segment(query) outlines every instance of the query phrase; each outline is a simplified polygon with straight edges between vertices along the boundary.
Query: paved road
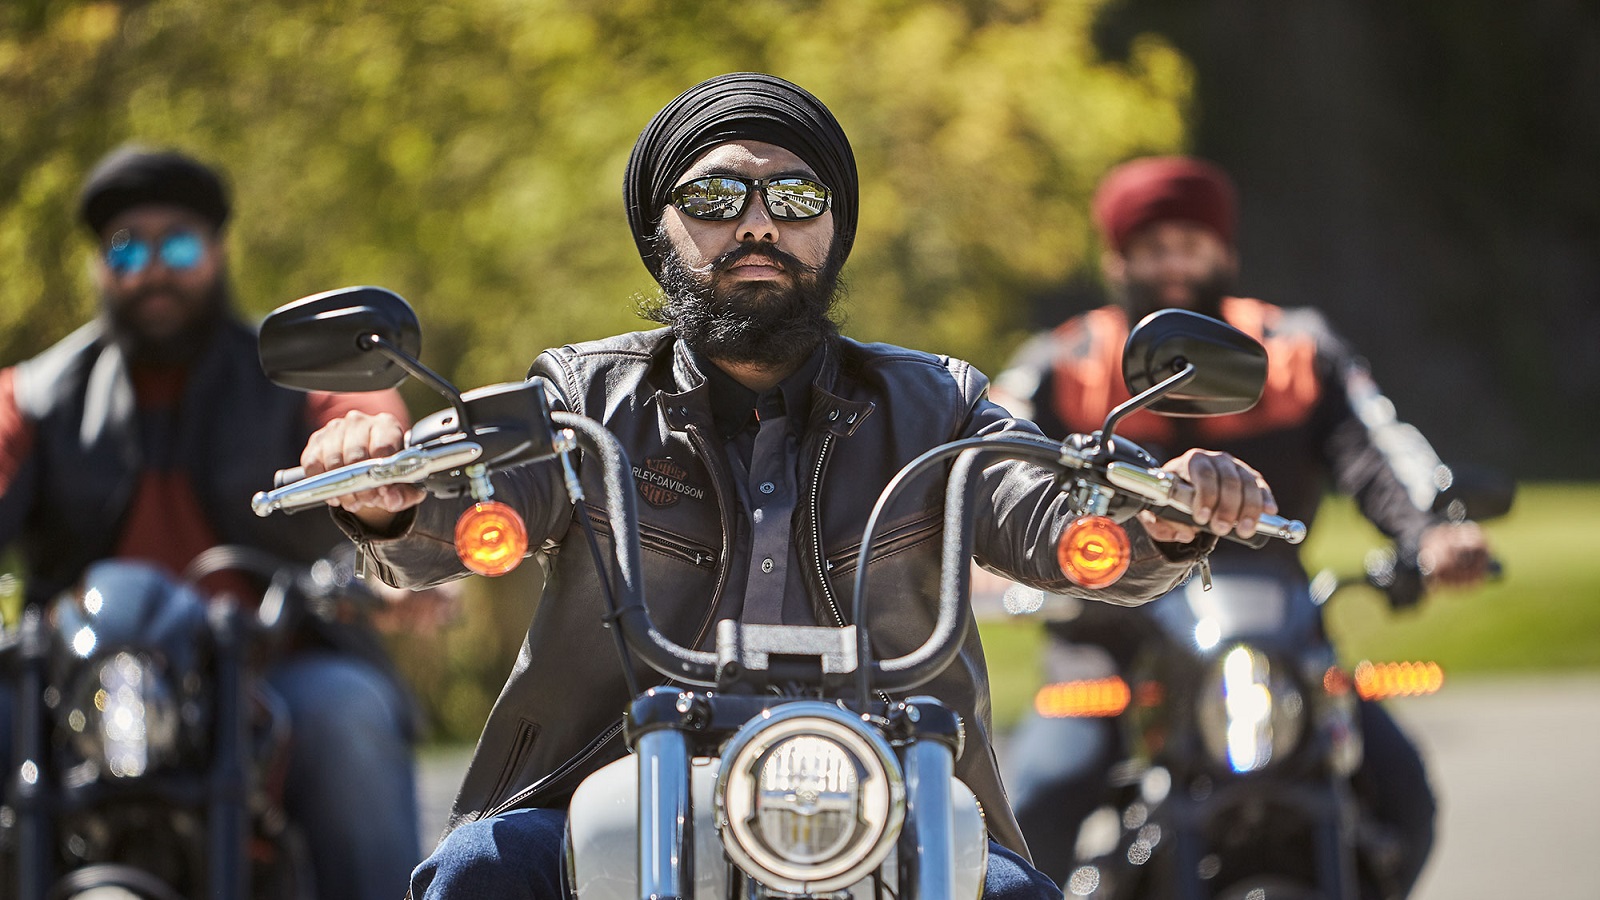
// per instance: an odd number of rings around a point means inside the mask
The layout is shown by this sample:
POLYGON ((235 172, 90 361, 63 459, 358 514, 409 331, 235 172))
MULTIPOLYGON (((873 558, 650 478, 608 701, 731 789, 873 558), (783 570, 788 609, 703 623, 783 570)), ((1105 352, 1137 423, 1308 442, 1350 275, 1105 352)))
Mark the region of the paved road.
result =
MULTIPOLYGON (((1412 900, 1500 900, 1507 897, 1558 897, 1576 900, 1600 900, 1600 676, 1475 682, 1451 681, 1438 695, 1393 703, 1390 709, 1423 748, 1441 804, 1438 845, 1412 900)), ((466 757, 461 750, 426 755, 422 766, 423 844, 429 848, 438 835, 466 757)))
POLYGON ((1437 695, 1394 703, 1390 708, 1423 748, 1441 804, 1437 851, 1415 892, 1415 900, 1473 900, 1510 897, 1600 898, 1600 677, 1531 679, 1485 683, 1453 682, 1437 695))

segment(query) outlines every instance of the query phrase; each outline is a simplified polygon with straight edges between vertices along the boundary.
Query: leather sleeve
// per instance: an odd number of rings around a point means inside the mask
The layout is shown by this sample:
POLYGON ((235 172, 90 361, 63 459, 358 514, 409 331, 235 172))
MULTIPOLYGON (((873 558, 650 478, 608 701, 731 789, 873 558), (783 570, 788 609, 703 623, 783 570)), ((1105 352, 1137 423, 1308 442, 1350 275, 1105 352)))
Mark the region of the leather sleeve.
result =
POLYGON ((1321 452, 1340 492, 1351 496, 1364 516, 1385 535, 1395 540, 1403 556, 1413 556, 1422 531, 1443 520, 1428 511, 1437 490, 1433 481, 1440 459, 1419 431, 1397 418, 1392 403, 1380 393, 1364 362, 1322 324, 1319 315, 1306 324, 1317 331, 1318 360, 1324 387, 1316 415, 1322 439, 1321 452))
MULTIPOLYGON (((1134 518, 1125 523, 1135 556, 1127 574, 1113 586, 1091 592, 1065 579, 1056 558, 1056 541, 1073 518, 1065 496, 1048 470, 1026 462, 1006 461, 986 468, 978 491, 991 502, 978 504, 975 556, 979 564, 1009 578, 1052 593, 1074 595, 1121 605, 1137 605, 1159 596, 1184 581, 1198 556, 1210 547, 1204 543, 1191 550, 1178 545, 1157 545, 1134 518)), ((962 438, 1001 433, 1041 435, 1034 423, 1010 417, 1006 410, 987 398, 987 379, 975 369, 960 363, 955 371, 969 408, 962 438)))
MULTIPOLYGON (((415 589, 432 586, 471 574, 456 555, 454 540, 456 520, 473 503, 469 497, 441 498, 431 496, 412 511, 396 520, 392 535, 368 532, 354 516, 335 510, 334 520, 360 547, 365 569, 392 586, 415 589)), ((508 504, 521 514, 528 529, 530 552, 537 552, 558 542, 571 522, 573 507, 556 461, 548 460, 493 474, 494 499, 508 504)), ((556 356, 547 352, 540 356, 529 375, 544 376, 551 385, 566 383, 556 356)), ((567 409, 566 400, 552 389, 551 407, 567 409)))

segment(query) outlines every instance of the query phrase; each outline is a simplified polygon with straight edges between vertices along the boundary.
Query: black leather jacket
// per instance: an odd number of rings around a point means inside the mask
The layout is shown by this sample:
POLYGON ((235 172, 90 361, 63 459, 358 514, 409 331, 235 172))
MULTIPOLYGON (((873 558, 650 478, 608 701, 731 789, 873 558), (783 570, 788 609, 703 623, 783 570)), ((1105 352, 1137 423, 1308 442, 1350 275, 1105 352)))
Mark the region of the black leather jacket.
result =
MULTIPOLYGON (((730 562, 727 558, 737 496, 722 443, 713 426, 707 386, 685 348, 663 329, 546 351, 531 371, 549 380, 563 406, 604 423, 628 452, 641 495, 643 581, 653 620, 670 638, 686 646, 704 646, 715 621, 737 615, 742 599, 723 595, 730 562)), ((535 464, 500 478, 496 497, 520 508, 547 573, 547 583, 517 662, 491 714, 456 802, 451 826, 510 808, 563 805, 581 778, 620 755, 621 714, 629 700, 611 639, 604 630, 596 576, 555 464, 535 464)), ((828 346, 814 389, 810 418, 801 438, 800 503, 795 533, 818 623, 840 623, 850 606, 855 555, 865 521, 881 489, 906 462, 939 443, 988 432, 1035 430, 986 399, 987 380, 966 362, 894 347, 839 339, 828 346)), ((891 517, 871 563, 876 593, 870 619, 880 655, 900 656, 923 642, 935 623, 943 483, 930 478, 925 491, 891 517)), ((1054 540, 1067 521, 1063 500, 1047 472, 1029 465, 1006 463, 985 470, 976 553, 980 562, 1029 584, 1057 592, 1073 592, 1055 563, 1054 540)), ((974 626, 956 663, 920 690, 956 708, 966 722, 968 741, 956 771, 981 799, 992 836, 1019 852, 1027 852, 999 780, 990 744, 989 690, 982 649, 974 626)), ((392 585, 420 587, 464 574, 450 541, 460 504, 429 498, 398 538, 376 538, 343 519, 371 566, 392 585)), ((1122 582, 1095 597, 1130 606, 1162 593, 1187 575, 1191 562, 1171 560, 1135 526, 1136 561, 1122 582)), ((601 496, 600 473, 585 467, 580 473, 591 496, 601 496)))

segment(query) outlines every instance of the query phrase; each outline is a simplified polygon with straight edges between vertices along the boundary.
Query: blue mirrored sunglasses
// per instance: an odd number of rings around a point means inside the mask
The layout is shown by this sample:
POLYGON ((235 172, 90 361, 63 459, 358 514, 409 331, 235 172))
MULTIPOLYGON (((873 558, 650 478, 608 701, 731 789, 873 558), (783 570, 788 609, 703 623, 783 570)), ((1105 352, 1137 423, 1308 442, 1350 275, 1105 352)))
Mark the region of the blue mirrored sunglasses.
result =
POLYGON ((155 242, 142 238, 135 238, 126 230, 120 230, 113 235, 104 253, 105 262, 114 274, 123 277, 143 271, 158 254, 163 266, 174 271, 189 271, 201 264, 205 251, 205 239, 195 232, 186 230, 171 232, 155 242))

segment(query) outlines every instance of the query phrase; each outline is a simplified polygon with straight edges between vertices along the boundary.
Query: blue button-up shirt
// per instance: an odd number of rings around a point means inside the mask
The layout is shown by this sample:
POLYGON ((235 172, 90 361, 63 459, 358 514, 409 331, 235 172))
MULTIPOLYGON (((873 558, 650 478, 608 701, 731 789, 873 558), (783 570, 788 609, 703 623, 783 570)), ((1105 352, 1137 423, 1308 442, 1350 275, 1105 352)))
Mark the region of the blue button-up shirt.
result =
POLYGON ((737 533, 731 536, 728 596, 744 596, 741 621, 764 624, 818 624, 806 592, 803 571, 793 537, 801 528, 795 517, 801 512, 799 465, 799 446, 811 407, 812 386, 824 356, 820 346, 802 366, 772 389, 759 394, 736 381, 710 361, 696 355, 695 361, 708 380, 713 417, 734 475, 739 508, 735 518, 737 533))

